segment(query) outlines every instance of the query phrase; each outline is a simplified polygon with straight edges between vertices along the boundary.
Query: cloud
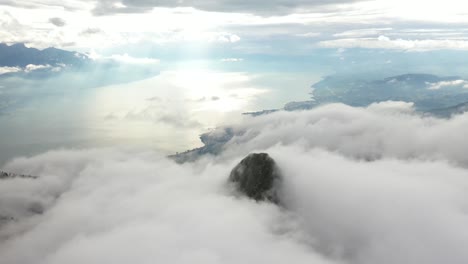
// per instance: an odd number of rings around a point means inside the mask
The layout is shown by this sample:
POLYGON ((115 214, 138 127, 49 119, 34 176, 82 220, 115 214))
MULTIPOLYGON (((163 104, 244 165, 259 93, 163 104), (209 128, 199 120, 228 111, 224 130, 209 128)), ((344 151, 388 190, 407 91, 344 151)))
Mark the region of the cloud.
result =
POLYGON ((12 7, 24 8, 29 9, 38 9, 46 7, 51 8, 56 8, 58 7, 62 9, 69 10, 80 10, 85 9, 89 1, 85 0, 64 0, 66 1, 58 0, 39 0, 41 1, 36 0, 28 1, 6 0, 0 0, 0 5, 12 7))
POLYGON ((88 28, 84 30, 79 34, 84 35, 91 35, 100 33, 104 32, 100 29, 98 28, 88 28))
POLYGON ((454 80, 452 81, 443 81, 435 83, 428 83, 429 87, 427 88, 430 90, 438 90, 447 87, 459 87, 468 88, 468 81, 462 80, 454 80))
POLYGON ((322 41, 317 44, 321 47, 330 48, 356 48, 379 49, 404 50, 405 51, 420 51, 443 50, 468 50, 468 40, 450 39, 430 39, 416 40, 394 39, 382 35, 377 38, 347 38, 322 41))
MULTIPOLYGON (((62 32, 58 32, 57 26, 47 25, 46 30, 42 27, 38 27, 37 25, 44 22, 42 20, 32 24, 23 23, 18 16, 6 11, 0 12, 0 38, 2 43, 12 44, 19 43, 25 43, 29 47, 35 47, 41 49, 51 47, 61 47, 69 45, 73 42, 72 37, 73 39, 77 36, 68 36, 62 32)), ((35 16, 31 17, 35 20, 35 16)))
POLYGON ((385 114, 407 114, 409 115, 414 114, 415 110, 414 105, 415 104, 411 102, 393 101, 387 101, 385 102, 373 103, 367 107, 368 110, 374 112, 379 112, 385 114))
POLYGON ((134 1, 126 0, 106 0, 98 2, 93 12, 97 15, 104 15, 116 13, 139 13, 148 12, 157 7, 166 7, 170 8, 181 7, 190 7, 201 10, 219 12, 248 13, 268 16, 275 15, 283 15, 298 12, 304 12, 311 9, 328 5, 358 2, 353 0, 320 0, 316 1, 300 0, 292 2, 285 0, 277 0, 269 1, 267 5, 263 1, 233 0, 226 0, 214 1, 204 0, 200 1, 186 0, 176 2, 168 0, 159 1, 151 0, 138 0, 134 1))
MULTIPOLYGON (((226 192, 224 177, 212 177, 213 173, 221 176, 229 172, 227 166, 216 165, 210 169, 194 173, 194 168, 180 166, 153 154, 137 154, 132 158, 123 153, 108 151, 60 151, 45 154, 33 159, 18 160, 10 165, 10 169, 21 166, 28 167, 33 171, 47 176, 34 184, 43 187, 44 196, 51 196, 53 188, 46 188, 50 183, 62 179, 70 189, 64 188, 61 197, 43 217, 36 217, 34 226, 27 231, 27 239, 18 238, 1 243, 2 263, 59 263, 63 261, 70 263, 109 261, 116 263, 124 263, 130 259, 140 263, 150 261, 178 263, 218 263, 237 263, 246 257, 261 262, 282 263, 291 259, 298 263, 330 263, 314 252, 309 252, 304 245, 271 232, 272 227, 284 220, 279 209, 269 205, 238 199, 226 192), (239 245, 247 246, 242 254, 233 254, 233 248, 239 245), (21 247, 31 248, 28 254, 19 254, 21 247), (83 165, 76 167, 68 161, 83 165), (41 162, 47 163, 48 168, 42 167, 41 162), (136 177, 127 177, 131 171, 136 177), (128 247, 128 242, 138 246, 128 247), (214 219, 214 211, 219 215, 214 219)), ((20 181, 10 183, 20 185, 20 181)))
POLYGON ((0 227, 0 253, 3 263, 45 264, 66 263, 236 263, 248 261, 259 263, 282 263, 286 262, 324 264, 466 263, 468 258, 465 246, 468 241, 468 218, 466 211, 468 185, 465 135, 467 131, 468 114, 445 120, 419 116, 410 111, 411 104, 396 102, 374 104, 368 108, 356 108, 340 105, 330 105, 309 111, 285 113, 281 112, 249 119, 235 129, 244 131, 229 141, 229 148, 216 157, 206 157, 195 162, 179 165, 154 152, 119 151, 114 149, 56 150, 33 157, 16 159, 7 164, 4 169, 21 173, 41 176, 36 182, 17 179, 2 182, 0 186, 0 212, 18 215, 18 221, 0 227), (280 190, 284 208, 265 203, 258 203, 234 194, 226 183, 227 176, 236 163, 251 151, 266 151, 275 159, 282 172, 284 181, 280 190), (26 208, 32 203, 41 204, 45 210, 43 214, 31 215, 26 208), (372 153, 374 158, 366 160, 364 153, 372 153))
POLYGON ((464 153, 468 146, 462 138, 468 127, 468 115, 460 115, 448 120, 429 117, 422 117, 414 112, 413 103, 397 102, 384 102, 373 104, 366 108, 355 108, 340 104, 332 104, 320 107, 312 111, 296 112, 279 112, 246 120, 241 126, 233 126, 237 136, 226 144, 226 153, 248 153, 255 150, 268 148, 277 144, 282 144, 286 145, 297 144, 307 148, 322 148, 354 159, 369 160, 376 160, 384 158, 393 158, 405 160, 412 159, 432 160, 436 159, 449 160, 459 165, 468 167, 468 159, 464 153))
POLYGON ((241 62, 245 59, 241 58, 224 58, 220 60, 223 62, 241 62))
MULTIPOLYGON (((68 0, 64 2, 51 0, 49 1, 31 1, 24 3, 3 1, 6 10, 11 13, 18 23, 5 26, 0 31, 0 38, 4 42, 11 43, 24 42, 31 46, 42 48, 51 46, 72 49, 85 50, 135 46, 140 47, 148 44, 189 43, 197 45, 205 42, 220 44, 236 43, 232 49, 234 57, 242 57, 254 53, 264 53, 279 54, 293 43, 298 46, 293 49, 296 54, 309 54, 312 47, 310 41, 322 41, 322 44, 354 47, 383 45, 389 49, 406 49, 410 46, 416 46, 411 50, 446 49, 466 49, 466 16, 460 15, 451 8, 461 4, 426 3, 425 12, 407 12, 408 3, 403 1, 344 1, 293 1, 277 0, 266 3, 259 1, 248 2, 243 0, 237 1, 226 0, 220 1, 155 1, 149 0, 127 1, 90 1, 68 0), (66 25, 58 27, 46 22, 52 17, 66 19, 66 25), (390 44, 376 43, 375 38, 382 34, 391 39, 390 44), (415 14, 419 18, 420 13, 426 14, 424 18, 414 19, 415 14), (106 16, 94 16, 91 11, 96 12, 106 16), (430 16, 425 13, 430 6, 430 16), (19 7, 13 9, 10 4, 19 7)), ((0 22, 11 19, 2 15, 0 22)), ((412 8, 420 7, 411 3, 412 8)))
POLYGON ((62 27, 66 25, 66 21, 63 19, 58 17, 54 17, 49 19, 49 22, 58 27, 62 27))
POLYGON ((306 32, 308 33, 304 33, 296 34, 296 36, 300 37, 313 38, 318 37, 323 34, 319 32, 306 32))
POLYGON ((14 73, 25 72, 27 73, 39 70, 51 69, 49 70, 56 72, 60 71, 67 66, 62 64, 54 67, 48 64, 46 65, 41 65, 29 64, 24 67, 25 68, 17 67, 0 67, 0 75, 10 73, 14 73))
POLYGON ((319 251, 348 263, 381 263, 386 264, 418 262, 439 263, 448 260, 454 263, 463 263, 468 257, 462 250, 461 242, 468 239, 468 232, 458 230, 465 230, 461 221, 467 218, 463 208, 467 198, 462 187, 456 185, 462 180, 461 186, 466 186, 465 176, 466 170, 455 168, 443 162, 413 162, 390 160, 385 160, 369 163, 361 163, 319 151, 301 151, 298 145, 299 150, 278 149, 277 156, 291 156, 279 162, 292 179, 286 181, 285 193, 289 193, 291 199, 288 203, 294 212, 298 212, 304 232, 311 236, 310 244, 316 247, 319 251), (442 172, 449 177, 444 179, 442 172))
POLYGON ((349 30, 344 32, 333 34, 334 37, 339 37, 343 38, 343 37, 347 38, 354 37, 363 37, 368 36, 379 35, 383 34, 381 33, 387 31, 391 31, 394 29, 390 28, 365 28, 361 29, 349 30))
POLYGON ((116 55, 111 55, 109 58, 116 61, 129 64, 157 64, 161 61, 160 60, 152 58, 140 58, 132 57, 127 54, 120 55, 118 54, 114 54, 116 55))
POLYGON ((108 56, 104 56, 92 50, 87 56, 93 60, 102 61, 114 61, 119 63, 128 64, 146 65, 159 64, 160 60, 159 59, 143 57, 133 57, 126 53, 124 54, 115 54, 108 56))
POLYGON ((53 66, 46 64, 48 65, 42 65, 28 64, 24 69, 25 72, 30 72, 44 69, 48 69, 52 67, 53 66))
POLYGON ((0 75, 8 73, 14 73, 22 71, 22 69, 18 67, 0 67, 0 75))
POLYGON ((215 41, 225 43, 234 43, 240 41, 241 39, 238 35, 226 33, 221 33, 220 35, 219 33, 217 37, 216 35, 215 41))

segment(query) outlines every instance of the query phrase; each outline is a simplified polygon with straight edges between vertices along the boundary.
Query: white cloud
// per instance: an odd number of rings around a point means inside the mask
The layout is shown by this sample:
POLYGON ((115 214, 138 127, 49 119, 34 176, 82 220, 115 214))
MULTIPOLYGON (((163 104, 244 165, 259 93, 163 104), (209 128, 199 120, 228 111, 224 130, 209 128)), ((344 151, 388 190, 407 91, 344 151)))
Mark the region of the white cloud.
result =
MULTIPOLYGON (((347 46, 384 46, 388 48, 428 50, 444 48, 451 49, 466 49, 466 32, 458 28, 454 30, 454 23, 462 24, 468 22, 467 16, 459 13, 464 8, 459 0, 451 4, 410 2, 404 1, 337 1, 342 3, 336 6, 336 1, 284 3, 276 2, 262 5, 262 9, 273 11, 281 7, 284 12, 272 12, 273 16, 258 16, 246 11, 260 11, 252 8, 256 3, 229 3, 225 1, 214 3, 201 3, 185 2, 181 4, 148 2, 100 1, 97 9, 109 14, 105 16, 95 16, 90 13, 95 7, 94 1, 67 1, 63 3, 56 1, 42 1, 27 5, 12 1, 5 3, 5 13, 10 14, 0 16, 0 24, 4 25, 0 33, 0 39, 6 43, 25 42, 32 46, 40 48, 52 46, 74 49, 86 50, 131 44, 146 43, 166 44, 173 43, 236 43, 241 40, 270 40, 274 36, 291 37, 319 38, 325 41, 331 41, 330 45, 337 46, 336 40, 347 46), (372 37, 379 34, 385 34, 393 39, 386 44, 376 44, 373 39, 360 37, 372 37), (425 23, 438 27, 439 33, 424 31, 425 23), (230 9, 224 9, 222 7, 233 6, 244 12, 234 12, 230 9), (415 11, 422 5, 426 6, 424 12, 415 11), (344 39, 335 40, 329 38, 333 35, 344 39), (409 34, 408 29, 419 33, 409 34), (66 23, 61 20, 56 18, 66 18, 66 23), (314 7, 308 10, 302 6, 314 7), (373 29, 367 25, 376 25, 373 29), (117 11, 123 13, 115 15, 117 11), (55 24, 51 23, 51 16, 55 24), (208 6, 217 7, 212 9, 208 6), (201 7, 197 9, 192 6, 201 7)), ((305 42, 303 47, 307 47, 311 44, 305 42)))
POLYGON ((2 182, 0 189, 1 212, 15 213, 19 220, 1 227, 0 241, 2 263, 46 264, 63 263, 236 263, 248 261, 259 263, 300 263, 329 264, 460 263, 467 263, 468 224, 466 212, 468 182, 465 135, 468 131, 468 114, 445 120, 422 117, 410 112, 411 104, 389 102, 366 108, 356 108, 340 105, 331 105, 304 112, 281 112, 255 118, 248 118, 246 123, 236 128, 245 130, 231 140, 228 150, 216 157, 207 157, 191 164, 179 165, 153 152, 126 152, 114 150, 68 150, 53 151, 29 158, 19 158, 6 165, 5 170, 43 176, 35 181, 16 179, 2 182), (284 209, 265 203, 258 203, 235 195, 226 183, 230 170, 250 151, 266 151, 275 159, 282 172, 284 179, 280 191, 284 209), (33 202, 44 206, 45 214, 32 216, 26 210, 33 202))
POLYGON ((241 62, 245 60, 242 58, 224 58, 220 60, 223 62, 241 62))
POLYGON ((367 107, 368 110, 374 112, 388 113, 401 114, 411 114, 415 112, 414 103, 409 102, 393 101, 387 101, 385 102, 373 103, 367 107))
POLYGON ((308 32, 306 33, 296 34, 296 36, 310 38, 318 37, 319 36, 323 34, 319 32, 308 32))
POLYGON ((131 64, 157 64, 161 61, 160 60, 152 58, 140 58, 132 57, 127 54, 120 55, 116 54, 117 55, 111 55, 110 58, 116 61, 131 64))
POLYGON ((60 71, 67 66, 63 64, 53 67, 50 65, 41 65, 29 64, 23 68, 19 67, 0 67, 0 75, 8 73, 12 73, 25 72, 27 73, 39 70, 49 69, 54 72, 56 72, 60 71))
POLYGON ((363 29, 349 30, 344 32, 333 34, 334 37, 345 38, 350 38, 363 37, 376 35, 380 35, 383 33, 381 32, 391 31, 394 29, 390 28, 365 28, 363 29))
POLYGON ((159 59, 143 57, 133 57, 126 53, 122 55, 120 54, 115 54, 108 56, 104 56, 98 53, 94 50, 91 50, 87 55, 90 59, 95 60, 99 60, 103 61, 110 60, 121 63, 128 64, 137 64, 144 65, 159 64, 160 60, 159 59))
POLYGON ((414 40, 396 39, 391 39, 388 37, 382 35, 377 38, 348 38, 332 40, 327 40, 319 42, 319 47, 334 48, 356 48, 379 49, 387 49, 411 51, 419 51, 442 50, 446 49, 449 50, 468 50, 468 40, 435 39, 414 40))
POLYGON ((9 0, 1 0, 0 5, 7 6, 18 7, 16 8, 34 9, 49 8, 58 9, 75 10, 86 9, 86 7, 89 7, 89 1, 83 0, 66 0, 62 1, 54 0, 34 0, 26 2, 21 1, 9 0))
POLYGON ((430 90, 438 90, 447 87, 459 87, 468 88, 468 81, 462 80, 454 80, 452 81, 443 81, 435 83, 428 83, 429 87, 427 88, 430 90))
POLYGON ((43 8, 32 9, 16 8, 7 8, 0 17, 0 24, 2 28, 0 32, 0 41, 6 43, 25 42, 29 47, 46 48, 51 46, 68 49, 80 49, 89 50, 98 48, 103 49, 114 46, 147 42, 156 44, 197 42, 204 43, 217 43, 222 44, 239 42, 240 38, 236 33, 229 32, 222 28, 233 17, 239 17, 238 13, 228 17, 219 14, 199 11, 191 9, 158 9, 146 14, 129 14, 113 16, 95 17, 85 10, 81 9, 65 10, 57 10, 44 4, 43 8), (58 27, 50 22, 51 16, 64 17, 67 22, 62 26, 58 27))
POLYGON ((46 64, 48 65, 42 65, 28 64, 24 69, 25 72, 30 72, 38 70, 48 69, 52 67, 53 66, 46 64))
POLYGON ((356 108, 339 104, 333 104, 320 107, 312 111, 306 111, 297 113, 283 112, 276 113, 251 119, 242 125, 234 128, 240 134, 227 144, 227 151, 235 153, 246 153, 258 149, 265 149, 279 143, 286 145, 298 144, 306 148, 321 148, 339 153, 349 157, 370 160, 384 158, 413 159, 438 159, 449 160, 468 167, 468 158, 465 154, 468 144, 463 139, 465 132, 468 133, 468 115, 458 116, 448 120, 420 116, 414 113, 412 103, 398 102, 385 102, 371 105, 367 108, 356 108))
POLYGON ((224 0, 214 1, 178 1, 180 2, 166 1, 136 0, 129 1, 106 0, 99 2, 93 12, 98 15, 117 13, 143 13, 148 12, 154 8, 163 7, 175 8, 176 7, 191 7, 196 9, 216 12, 235 13, 248 13, 264 15, 283 15, 298 12, 305 12, 312 9, 317 9, 317 7, 326 6, 335 4, 350 3, 360 1, 358 0, 323 0, 319 1, 297 0, 292 2, 281 0, 273 0, 266 4, 261 1, 247 1, 243 0, 237 1, 228 1, 224 0))
MULTIPOLYGON (((64 261, 68 263, 97 263, 101 261, 123 263, 131 260, 140 263, 155 261, 177 263, 237 263, 247 257, 257 262, 282 263, 293 260, 297 263, 331 263, 301 244, 278 231, 271 231, 286 220, 279 209, 267 204, 263 205, 230 195, 225 186, 225 174, 229 173, 229 165, 213 165, 196 173, 194 166, 180 166, 155 155, 135 153, 133 158, 124 153, 105 151, 61 151, 44 154, 36 159, 19 160, 9 165, 10 170, 22 166, 42 175, 49 175, 29 184, 34 188, 26 188, 24 182, 13 180, 9 186, 22 185, 23 194, 38 188, 43 190, 37 199, 53 196, 57 188, 65 192, 43 217, 32 219, 34 226, 21 226, 29 238, 3 241, 0 248, 3 263, 59 263, 64 261), (247 246, 242 254, 234 254, 233 249, 240 245, 247 246), (22 247, 30 248, 27 254, 19 254, 22 247), (40 163, 49 164, 44 168, 40 163), (82 165, 76 168, 73 163, 82 165), (135 176, 129 178, 129 172, 135 176), (128 242, 134 246, 128 248, 128 242)), ((23 201, 28 202, 34 201, 36 197, 24 197, 23 201)))
POLYGON ((0 75, 8 73, 14 73, 22 71, 23 70, 19 67, 0 67, 0 75))
POLYGON ((224 33, 219 33, 214 40, 214 41, 221 42, 230 43, 234 43, 240 41, 241 39, 240 37, 234 34, 224 33))

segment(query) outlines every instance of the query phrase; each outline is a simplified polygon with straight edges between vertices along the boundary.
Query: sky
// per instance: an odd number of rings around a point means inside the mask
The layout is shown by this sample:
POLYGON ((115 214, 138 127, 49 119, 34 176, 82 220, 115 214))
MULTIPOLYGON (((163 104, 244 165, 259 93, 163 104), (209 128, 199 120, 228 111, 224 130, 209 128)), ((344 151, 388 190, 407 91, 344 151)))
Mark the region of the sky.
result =
POLYGON ((401 0, 394 1, 376 0, 368 1, 348 0, 291 1, 277 0, 266 3, 262 1, 225 0, 221 1, 154 1, 150 0, 120 1, 108 0, 104 1, 68 0, 63 1, 47 0, 22 1, 2 0, 0 4, 2 14, 0 20, 0 38, 7 43, 25 42, 30 46, 43 48, 51 46, 84 51, 114 49, 128 45, 150 44, 163 46, 174 45, 192 46, 201 49, 208 46, 221 47, 233 53, 247 55, 253 53, 275 53, 290 42, 296 43, 294 52, 303 53, 314 48, 379 48, 392 50, 423 51, 444 49, 467 50, 468 46, 466 28, 468 21, 466 14, 468 6, 460 1, 452 0, 443 1, 401 0))
POLYGON ((201 68, 268 73, 290 72, 321 76, 344 72, 366 76, 380 72, 388 72, 387 76, 415 72, 420 72, 444 75, 463 75, 467 69, 464 63, 468 46, 468 21, 465 4, 455 0, 429 2, 420 0, 400 1, 373 0, 369 1, 324 0, 316 1, 226 1, 80 1, 76 0, 58 1, 53 0, 27 1, 0 0, 0 41, 9 44, 21 42, 30 47, 42 48, 53 47, 82 52, 97 60, 112 58, 126 63, 143 64, 159 62, 162 68, 172 70, 191 68, 201 68))

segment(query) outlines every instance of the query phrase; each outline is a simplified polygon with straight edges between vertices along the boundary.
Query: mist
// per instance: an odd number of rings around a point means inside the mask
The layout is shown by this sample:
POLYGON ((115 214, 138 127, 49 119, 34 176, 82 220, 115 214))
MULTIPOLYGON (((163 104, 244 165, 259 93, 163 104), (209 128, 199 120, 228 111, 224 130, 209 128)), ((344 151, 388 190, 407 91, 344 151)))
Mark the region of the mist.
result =
POLYGON ((1 215, 12 215, 15 220, 0 225, 0 253, 3 263, 203 263, 360 263, 467 263, 468 224, 467 213, 468 198, 467 159, 463 154, 467 147, 463 137, 468 131, 468 114, 460 115, 445 120, 415 113, 411 103, 386 102, 363 108, 334 104, 303 112, 279 112, 254 118, 247 118, 232 127, 235 133, 218 156, 203 155, 195 162, 179 164, 154 151, 125 151, 117 148, 97 149, 60 149, 29 157, 19 157, 7 163, 2 169, 40 177, 35 180, 19 178, 3 180, 0 186, 1 215), (251 152, 268 152, 276 162, 283 176, 280 194, 284 205, 278 206, 265 202, 256 202, 236 193, 226 182, 230 171, 241 159, 251 152))

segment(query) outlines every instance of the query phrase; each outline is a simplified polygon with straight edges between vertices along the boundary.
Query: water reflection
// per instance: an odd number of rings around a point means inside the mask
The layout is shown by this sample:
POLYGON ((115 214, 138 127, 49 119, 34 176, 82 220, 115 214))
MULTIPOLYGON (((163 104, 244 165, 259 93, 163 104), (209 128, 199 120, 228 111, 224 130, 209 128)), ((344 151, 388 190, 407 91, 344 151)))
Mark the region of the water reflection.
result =
MULTIPOLYGON (((20 106, 7 110, 0 118, 1 127, 0 134, 0 164, 17 155, 29 155, 55 148, 108 147, 120 147, 154 149, 170 153, 186 150, 200 145, 198 134, 227 122, 233 123, 242 119, 242 112, 256 110, 262 107, 262 102, 271 103, 271 98, 275 96, 275 90, 260 84, 258 76, 242 72, 224 72, 208 70, 179 70, 177 71, 163 71, 159 75, 139 81, 104 86, 85 89, 66 84, 66 79, 59 82, 50 82, 46 85, 40 80, 22 82, 21 94, 28 94, 28 100, 23 98, 20 106)), ((12 86, 8 98, 21 98, 19 93, 12 86)), ((0 95, 4 101, 6 96, 0 95)))

